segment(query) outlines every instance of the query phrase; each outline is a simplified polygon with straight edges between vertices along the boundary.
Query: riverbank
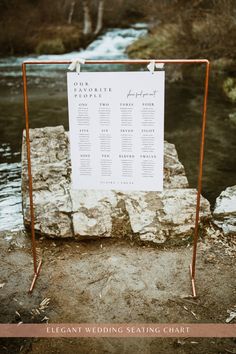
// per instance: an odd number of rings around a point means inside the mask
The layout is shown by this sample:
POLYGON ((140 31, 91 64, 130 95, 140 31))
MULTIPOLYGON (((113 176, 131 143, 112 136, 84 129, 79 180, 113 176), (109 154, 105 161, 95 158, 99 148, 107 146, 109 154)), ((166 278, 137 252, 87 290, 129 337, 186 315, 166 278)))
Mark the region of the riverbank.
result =
POLYGON ((100 35, 112 28, 129 28, 137 22, 141 21, 146 18, 142 14, 142 9, 136 9, 136 4, 132 10, 133 5, 128 3, 122 4, 118 3, 108 8, 107 4, 102 0, 96 2, 88 1, 52 1, 48 3, 43 0, 39 0, 36 5, 31 0, 13 1, 0 3, 0 57, 48 54, 59 54, 68 53, 72 51, 78 51, 85 48, 100 35))
MULTIPOLYGON (((141 59, 145 58, 156 59, 164 59, 168 58, 172 59, 187 58, 204 58, 209 60, 211 64, 210 77, 210 91, 212 91, 213 87, 217 87, 222 102, 224 101, 231 111, 228 115, 227 119, 230 127, 236 127, 236 82, 235 78, 236 68, 236 57, 233 52, 227 56, 227 50, 219 50, 216 54, 215 47, 211 48, 211 44, 208 42, 208 50, 200 50, 201 46, 201 41, 204 34, 204 30, 199 23, 192 26, 193 30, 192 35, 188 38, 188 34, 182 32, 182 25, 175 23, 165 23, 165 22, 153 28, 144 36, 139 38, 126 48, 126 52, 130 59, 141 59), (196 40, 199 35, 200 39, 196 40)), ((188 82, 190 86, 194 83, 195 87, 203 86, 204 80, 204 70, 202 66, 196 65, 167 65, 165 69, 166 73, 166 79, 170 84, 181 81, 188 82)))
MULTIPOLYGON (((204 47, 203 40, 207 25, 204 21, 192 24, 191 35, 187 33, 183 32, 183 24, 164 21, 151 29, 147 35, 138 39, 127 48, 126 52, 131 59, 141 59, 146 58, 154 59, 156 58, 161 59, 168 58, 172 59, 183 58, 205 58, 211 61, 211 76, 222 91, 225 96, 230 102, 235 103, 236 99, 235 91, 236 89, 236 84, 233 79, 236 71, 236 58, 234 52, 228 54, 228 50, 224 46, 217 52, 214 42, 210 43, 210 39, 206 39, 205 48, 204 47)), ((167 79, 171 82, 179 81, 185 78, 191 79, 198 83, 202 78, 200 66, 182 66, 174 67, 166 67, 167 79)), ((218 42, 222 41, 221 37, 218 42)), ((220 43, 217 44, 220 48, 220 43)))
POLYGON ((181 31, 181 26, 176 23, 166 23, 162 24, 159 24, 158 27, 154 27, 146 36, 138 39, 127 48, 126 52, 131 59, 148 58, 152 59, 156 58, 160 59, 169 58, 173 59, 182 58, 205 58, 211 61, 213 71, 218 71, 218 73, 231 72, 231 73, 236 71, 236 59, 232 55, 227 57, 224 56, 225 53, 218 53, 218 55, 213 55, 210 48, 208 52, 199 50, 199 52, 192 50, 192 43, 185 43, 185 47, 179 40, 178 36, 181 31))
MULTIPOLYGON (((198 298, 194 300, 191 295, 191 286, 189 276, 189 266, 192 255, 192 249, 190 245, 172 248, 155 247, 151 245, 139 245, 131 240, 113 240, 103 239, 90 242, 57 241, 41 238, 38 245, 43 251, 43 266, 31 297, 27 292, 32 280, 33 270, 29 236, 24 231, 0 233, 1 265, 1 283, 0 294, 1 310, 0 323, 7 323, 132 323, 225 323, 229 315, 228 310, 235 310, 235 266, 234 262, 235 252, 233 239, 220 237, 210 233, 199 240, 196 280, 198 298)), ((131 339, 61 339, 1 339, 1 353, 57 353, 131 353, 184 353, 182 352, 197 354, 201 352, 207 353, 232 352, 235 345, 234 339, 197 339, 189 338, 181 339, 153 338, 147 339, 141 338, 131 339)))
POLYGON ((9 43, 9 37, 0 38, 1 45, 0 54, 3 57, 9 55, 21 55, 34 54, 38 55, 43 54, 61 54, 66 53, 84 48, 98 36, 94 34, 88 35, 83 35, 82 27, 78 24, 69 25, 65 24, 63 25, 48 25, 39 27, 32 30, 31 36, 23 36, 19 33, 15 32, 14 37, 9 43))

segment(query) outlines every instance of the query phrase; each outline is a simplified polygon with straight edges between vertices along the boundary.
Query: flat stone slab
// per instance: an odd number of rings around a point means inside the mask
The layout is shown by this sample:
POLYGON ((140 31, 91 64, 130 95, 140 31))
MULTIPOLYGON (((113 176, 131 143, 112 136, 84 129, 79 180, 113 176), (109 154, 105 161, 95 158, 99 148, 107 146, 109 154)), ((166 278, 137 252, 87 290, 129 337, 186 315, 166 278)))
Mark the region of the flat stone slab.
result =
POLYGON ((235 186, 229 187, 224 190, 216 200, 215 209, 214 207, 213 216, 213 223, 222 229, 224 234, 226 235, 231 234, 235 234, 236 236, 236 184, 235 186))
MULTIPOLYGON (((51 237, 69 237, 78 239, 104 237, 123 237, 131 234, 144 241, 151 241, 157 243, 162 243, 170 239, 187 237, 191 234, 194 226, 196 203, 196 190, 188 188, 188 183, 184 168, 179 159, 174 145, 166 142, 164 148, 164 192, 145 192, 141 191, 133 192, 94 190, 71 190, 71 165, 69 153, 69 143, 68 134, 62 126, 33 129, 30 129, 32 174, 33 178, 33 193, 35 216, 35 229, 38 233, 51 237)), ((27 163, 25 133, 24 131, 22 147, 22 189, 24 222, 26 227, 30 227, 29 193, 28 188, 27 163)), ((211 217, 209 202, 201 197, 201 220, 211 217)))

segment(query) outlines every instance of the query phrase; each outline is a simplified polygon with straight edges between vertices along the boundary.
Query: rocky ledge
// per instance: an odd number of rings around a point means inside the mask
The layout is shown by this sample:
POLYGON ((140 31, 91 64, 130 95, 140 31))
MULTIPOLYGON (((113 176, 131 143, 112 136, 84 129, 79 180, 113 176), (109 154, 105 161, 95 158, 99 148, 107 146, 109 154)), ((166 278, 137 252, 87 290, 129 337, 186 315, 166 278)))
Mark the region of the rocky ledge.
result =
MULTIPOLYGON (((166 142, 164 151, 164 192, 132 192, 92 190, 71 190, 71 166, 69 152, 69 143, 68 134, 62 126, 33 129, 30 130, 33 190, 35 217, 35 229, 38 233, 51 237, 68 237, 78 239, 98 237, 123 237, 132 235, 143 241, 150 241, 156 243, 163 243, 167 241, 179 241, 188 237, 192 234, 194 226, 196 202, 196 190, 189 188, 184 168, 179 159, 174 145, 166 142)), ((22 149, 22 188, 24 223, 26 227, 30 227, 30 219, 26 148, 25 133, 24 131, 22 149)), ((211 216, 209 202, 202 197, 201 202, 200 216, 202 222, 211 216)))

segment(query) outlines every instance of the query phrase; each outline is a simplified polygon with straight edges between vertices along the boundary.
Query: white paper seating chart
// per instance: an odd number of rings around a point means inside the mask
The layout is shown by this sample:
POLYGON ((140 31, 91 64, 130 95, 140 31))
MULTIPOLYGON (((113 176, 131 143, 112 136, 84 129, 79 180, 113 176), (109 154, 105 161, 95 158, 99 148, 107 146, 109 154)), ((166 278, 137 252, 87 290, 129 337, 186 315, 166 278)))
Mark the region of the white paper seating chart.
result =
POLYGON ((70 143, 72 170, 72 189, 88 189, 158 191, 163 190, 163 159, 164 137, 164 71, 157 71, 153 73, 147 72, 91 72, 67 73, 69 117, 70 143))

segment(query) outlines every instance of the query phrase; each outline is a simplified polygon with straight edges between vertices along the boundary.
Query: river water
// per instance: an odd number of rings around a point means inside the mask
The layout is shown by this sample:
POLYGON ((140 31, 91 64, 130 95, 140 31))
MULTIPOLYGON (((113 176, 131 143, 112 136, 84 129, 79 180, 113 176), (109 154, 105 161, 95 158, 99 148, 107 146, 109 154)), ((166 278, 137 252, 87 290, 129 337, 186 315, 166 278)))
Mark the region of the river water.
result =
MULTIPOLYGON (((20 58, 13 57, 0 59, 0 92, 1 96, 0 135, 0 230, 15 230, 23 227, 21 207, 21 175, 20 155, 22 131, 24 127, 24 120, 22 86, 21 69, 21 61, 31 58, 20 58)), ((204 168, 203 193, 213 206, 216 196, 227 186, 235 184, 236 166, 236 138, 236 127, 229 122, 228 115, 234 111, 236 107, 226 102, 213 77, 210 87, 208 113, 208 123, 206 135, 206 150, 204 168)), ((201 80, 193 84, 189 79, 182 82, 166 83, 165 122, 165 139, 176 144, 180 159, 185 166, 190 185, 195 187, 197 182, 197 166, 198 160, 201 122, 202 90, 201 80)), ((68 123, 66 81, 67 65, 49 66, 32 66, 28 71, 30 126, 35 127, 53 126, 63 124, 68 130, 68 123)), ((86 50, 60 55, 46 55, 33 58, 43 60, 58 59, 71 59, 79 56, 88 59, 120 59, 127 58, 125 51, 126 47, 139 37, 146 33, 146 29, 141 26, 135 28, 123 29, 111 29, 90 44, 86 50)), ((87 66, 82 70, 99 71, 113 71, 145 69, 145 67, 137 67, 117 65, 93 65, 87 66)))

